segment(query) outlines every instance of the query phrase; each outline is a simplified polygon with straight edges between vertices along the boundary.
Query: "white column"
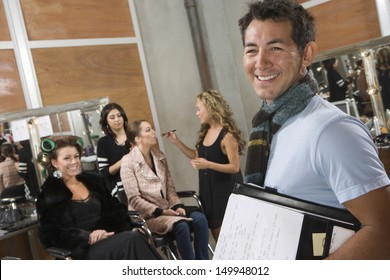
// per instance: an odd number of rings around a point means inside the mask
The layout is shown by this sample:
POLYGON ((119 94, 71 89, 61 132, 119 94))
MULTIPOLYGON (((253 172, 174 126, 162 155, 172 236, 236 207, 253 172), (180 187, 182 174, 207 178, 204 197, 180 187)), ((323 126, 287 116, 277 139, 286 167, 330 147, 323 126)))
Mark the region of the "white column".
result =
POLYGON ((28 41, 28 39, 22 12, 19 0, 3 0, 4 7, 8 25, 13 43, 13 48, 15 53, 15 57, 18 69, 27 109, 33 109, 42 107, 42 102, 34 65, 31 52, 28 41))
POLYGON ((390 35, 390 1, 388 0, 376 0, 377 11, 378 15, 381 33, 382 36, 385 36, 390 35))

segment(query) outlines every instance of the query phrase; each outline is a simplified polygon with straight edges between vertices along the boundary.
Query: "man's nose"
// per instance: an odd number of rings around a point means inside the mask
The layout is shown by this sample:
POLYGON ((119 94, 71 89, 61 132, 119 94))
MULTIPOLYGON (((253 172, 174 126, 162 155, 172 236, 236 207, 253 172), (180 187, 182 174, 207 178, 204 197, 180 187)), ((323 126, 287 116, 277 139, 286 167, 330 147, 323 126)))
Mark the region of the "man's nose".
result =
POLYGON ((261 71, 266 69, 269 65, 270 64, 267 53, 265 50, 259 50, 256 56, 256 62, 255 67, 261 71))

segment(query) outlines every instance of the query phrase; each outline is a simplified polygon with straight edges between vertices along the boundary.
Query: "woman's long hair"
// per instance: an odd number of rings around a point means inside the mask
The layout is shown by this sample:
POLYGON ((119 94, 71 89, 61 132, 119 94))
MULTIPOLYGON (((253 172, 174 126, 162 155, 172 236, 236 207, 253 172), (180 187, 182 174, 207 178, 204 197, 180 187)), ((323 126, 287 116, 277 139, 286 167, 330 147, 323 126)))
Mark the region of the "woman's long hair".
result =
MULTIPOLYGON (((234 136, 238 144, 239 155, 243 153, 246 143, 243 139, 242 133, 238 128, 233 118, 233 114, 229 106, 221 94, 216 90, 209 90, 201 93, 197 95, 197 100, 201 101, 204 105, 211 119, 220 125, 234 136)), ((198 139, 196 143, 196 147, 198 148, 200 143, 203 141, 207 132, 210 127, 208 124, 201 124, 201 127, 198 133, 198 139)))
POLYGON ((15 151, 14 146, 10 143, 6 143, 8 142, 1 144, 1 152, 0 152, 2 156, 6 158, 10 158, 15 162, 19 161, 15 155, 15 151))
POLYGON ((129 124, 126 130, 127 139, 131 146, 135 146, 136 145, 135 138, 140 135, 141 131, 141 130, 140 126, 142 122, 146 122, 146 120, 142 120, 144 119, 140 120, 136 120, 129 124))
POLYGON ((124 122, 124 129, 126 130, 128 122, 128 119, 124 110, 119 104, 115 103, 110 103, 106 105, 105 105, 103 109, 102 110, 100 119, 99 124, 100 124, 102 129, 105 134, 114 139, 116 138, 116 134, 112 131, 108 124, 107 117, 110 111, 114 109, 117 109, 120 113, 123 118, 124 122))

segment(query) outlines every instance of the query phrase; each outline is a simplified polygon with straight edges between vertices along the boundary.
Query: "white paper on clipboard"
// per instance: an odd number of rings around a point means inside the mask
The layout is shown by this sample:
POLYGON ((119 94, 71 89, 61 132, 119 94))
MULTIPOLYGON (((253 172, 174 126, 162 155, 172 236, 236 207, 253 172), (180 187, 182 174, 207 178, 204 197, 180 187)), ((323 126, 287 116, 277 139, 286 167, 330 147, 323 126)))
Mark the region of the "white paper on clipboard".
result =
POLYGON ((295 259, 299 243, 304 214, 297 212, 260 200, 246 196, 236 194, 232 194, 229 199, 228 205, 215 251, 214 260, 254 260, 258 259, 267 260, 280 260, 295 259))

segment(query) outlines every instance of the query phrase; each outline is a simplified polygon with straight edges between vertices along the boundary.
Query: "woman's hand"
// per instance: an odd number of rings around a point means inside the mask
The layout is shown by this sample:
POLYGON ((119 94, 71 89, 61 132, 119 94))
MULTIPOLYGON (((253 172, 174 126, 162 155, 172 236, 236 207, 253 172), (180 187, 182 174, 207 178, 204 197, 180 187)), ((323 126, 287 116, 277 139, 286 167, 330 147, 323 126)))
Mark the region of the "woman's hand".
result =
POLYGON ((203 158, 195 158, 190 161, 192 166, 193 166, 194 169, 207 169, 208 167, 209 161, 203 158))
POLYGON ((175 131, 169 131, 167 132, 162 134, 162 136, 166 138, 174 144, 177 144, 179 142, 179 138, 177 136, 174 132, 175 131))
POLYGON ((175 210, 177 211, 175 212, 178 212, 180 216, 186 217, 184 216, 186 216, 186 212, 185 209, 181 208, 179 208, 175 210))
POLYGON ((107 232, 104 230, 96 230, 92 232, 91 232, 89 236, 89 240, 88 244, 91 245, 97 243, 97 242, 102 240, 108 237, 113 235, 115 233, 113 232, 107 232))
POLYGON ((180 212, 170 209, 164 209, 162 213, 162 215, 171 216, 180 216, 180 212))

